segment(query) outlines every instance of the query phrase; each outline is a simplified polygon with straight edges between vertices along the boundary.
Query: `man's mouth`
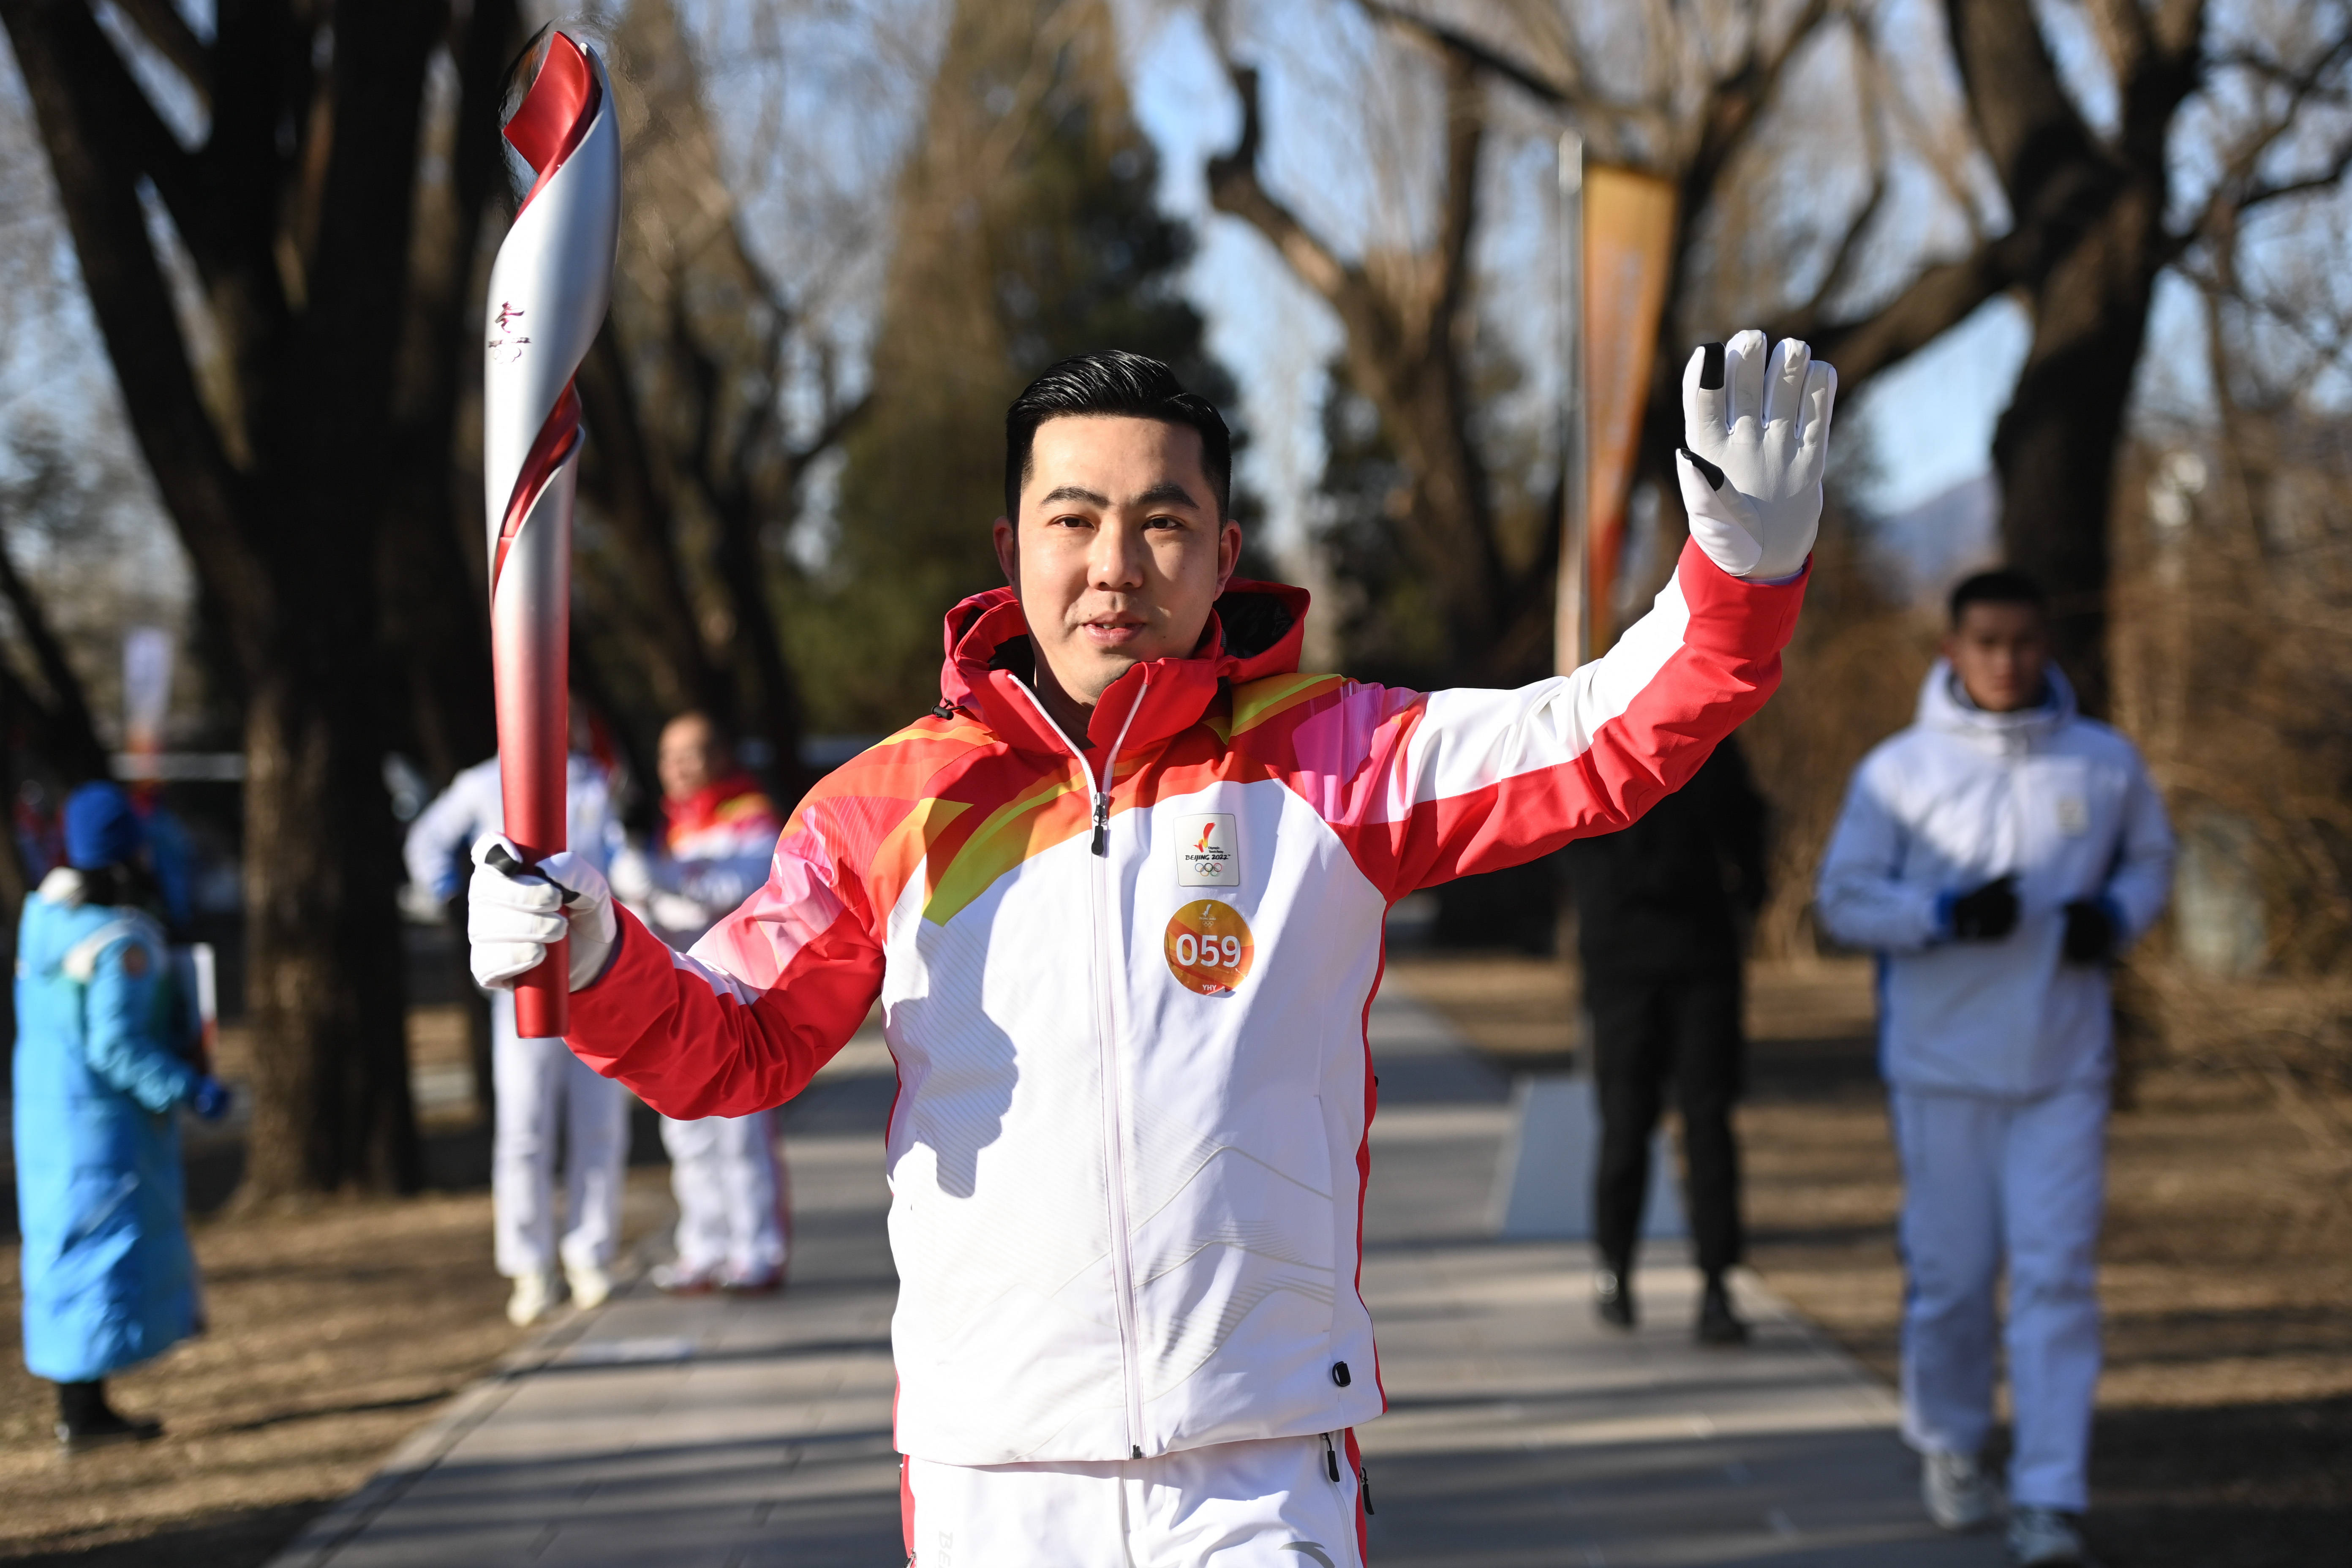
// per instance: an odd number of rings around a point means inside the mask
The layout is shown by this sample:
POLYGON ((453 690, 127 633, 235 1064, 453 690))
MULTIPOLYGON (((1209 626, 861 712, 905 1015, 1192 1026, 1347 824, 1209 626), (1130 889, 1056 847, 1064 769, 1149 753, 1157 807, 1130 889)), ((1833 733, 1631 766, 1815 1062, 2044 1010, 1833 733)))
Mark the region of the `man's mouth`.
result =
POLYGON ((1139 618, 1109 616, 1082 622, 1080 627, 1081 633, 1092 646, 1105 649, 1123 647, 1137 639, 1145 630, 1145 623, 1139 618))

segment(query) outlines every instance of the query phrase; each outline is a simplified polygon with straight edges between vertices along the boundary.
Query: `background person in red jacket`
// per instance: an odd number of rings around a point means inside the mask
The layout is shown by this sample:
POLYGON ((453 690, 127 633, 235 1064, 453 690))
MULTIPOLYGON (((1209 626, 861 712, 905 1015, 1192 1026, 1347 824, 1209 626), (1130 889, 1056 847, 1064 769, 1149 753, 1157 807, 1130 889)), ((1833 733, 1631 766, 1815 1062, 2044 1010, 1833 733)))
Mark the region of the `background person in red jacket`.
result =
MULTIPOLYGON (((759 782, 738 766, 727 737, 709 715, 692 710, 670 721, 660 735, 656 766, 664 796, 658 837, 649 854, 633 850, 614 866, 614 891, 667 945, 688 948, 765 882, 782 821, 759 782)), ((781 1288, 788 1252, 788 1191, 773 1110, 763 1108, 741 1116, 660 1121, 678 1214, 675 1233, 676 1258, 653 1269, 655 1284, 672 1293, 766 1292, 781 1288)))

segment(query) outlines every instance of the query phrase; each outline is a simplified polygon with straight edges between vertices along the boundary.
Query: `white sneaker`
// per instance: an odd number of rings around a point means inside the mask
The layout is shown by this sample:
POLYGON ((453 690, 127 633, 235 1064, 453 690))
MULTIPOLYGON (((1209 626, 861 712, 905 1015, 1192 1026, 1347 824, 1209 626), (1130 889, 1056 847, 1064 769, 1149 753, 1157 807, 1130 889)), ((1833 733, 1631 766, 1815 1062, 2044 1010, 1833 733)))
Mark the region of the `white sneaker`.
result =
POLYGON ((658 1290, 671 1295, 701 1295, 710 1293, 719 1288, 715 1268, 690 1267, 677 1260, 656 1265, 648 1276, 658 1290))
POLYGON ((1922 1494, 1927 1511, 1937 1524, 1948 1531, 1964 1531, 1979 1528, 1991 1517, 1990 1488, 1976 1456, 1933 1450, 1924 1456, 1922 1469, 1922 1494))
POLYGON ((544 1317, 554 1301, 554 1278, 550 1272, 534 1271, 516 1278, 507 1308, 509 1321, 518 1327, 527 1327, 544 1317))
POLYGON ((604 1303, 611 1297, 614 1283, 612 1278, 600 1265, 589 1264, 579 1266, 567 1265, 565 1271, 573 1304, 582 1309, 592 1309, 604 1303))
POLYGON ((2084 1542, 2071 1518, 2057 1510, 2032 1504, 2013 1509, 2007 1531, 2007 1545, 2013 1560, 2023 1568, 2084 1568, 2090 1561, 2084 1542))

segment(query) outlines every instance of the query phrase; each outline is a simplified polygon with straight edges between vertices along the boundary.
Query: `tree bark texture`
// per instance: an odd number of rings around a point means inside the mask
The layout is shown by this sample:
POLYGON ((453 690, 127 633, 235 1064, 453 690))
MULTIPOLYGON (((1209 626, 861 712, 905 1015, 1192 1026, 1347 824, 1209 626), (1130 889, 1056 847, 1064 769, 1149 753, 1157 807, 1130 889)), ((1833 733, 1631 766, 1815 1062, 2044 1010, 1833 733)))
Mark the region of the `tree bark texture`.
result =
MULTIPOLYGON (((247 891, 257 1080, 246 1196, 263 1200, 343 1187, 410 1188, 422 1174, 406 1075, 402 942, 394 903, 398 837, 381 779, 382 756, 399 731, 383 661, 380 557, 415 468, 446 474, 447 404, 470 340, 445 276, 419 329, 410 267, 425 65, 450 26, 446 5, 425 0, 335 6, 331 50, 320 51, 321 18, 261 7, 225 7, 199 72, 214 114, 205 145, 184 151, 163 126, 83 0, 0 0, 0 13, 22 66, 89 293, 139 442, 231 647, 247 697, 247 891), (202 395, 141 205, 140 184, 150 181, 192 258, 230 370, 227 401, 202 395), (404 367, 415 397, 396 409, 394 389, 404 367)), ((451 38, 473 135, 494 118, 506 37, 451 38)), ((511 36, 510 5, 478 5, 475 22, 511 36)), ((458 559, 446 500, 427 521, 458 559)), ((472 226, 457 224, 467 254, 450 264, 457 279, 470 273, 472 226)), ((167 29, 169 6, 126 8, 167 29)), ((443 723, 454 752, 467 722, 443 723)), ((469 178, 477 199, 487 180, 478 161, 469 178)), ((437 591, 470 602, 459 578, 437 591)))
MULTIPOLYGON (((2010 224, 1961 255, 1930 261, 1894 298, 1858 314, 1841 313, 1837 297, 1886 192, 1882 168, 1813 294, 1767 324, 1774 336, 1801 336, 1838 368, 1846 391, 1929 342, 1999 294, 2013 292, 2033 318, 2032 345, 1992 448, 2003 496, 2000 536, 2011 562, 2038 576, 2053 595, 2061 655, 2091 712, 2106 706, 2106 605, 2114 465, 2158 277, 2211 226, 2209 218, 2168 227, 2171 133, 2183 104, 2218 68, 2202 0, 2099 5, 2099 47, 2116 81, 2118 122, 2106 135, 2092 129, 2067 93, 2032 0, 1945 0, 1944 14, 1971 131, 2006 199, 2010 224)), ((1478 529, 1476 455, 1464 439, 1467 409, 1438 363, 1458 364, 1443 335, 1419 335, 1364 269, 1345 265, 1255 180, 1259 120, 1255 72, 1228 64, 1244 108, 1241 142, 1208 170, 1214 205, 1252 223, 1336 310, 1347 332, 1347 365, 1414 476, 1408 542, 1445 599, 1465 648, 1485 647, 1511 605, 1475 545, 1478 529)), ((1735 168, 1804 44, 1823 27, 1858 27, 1845 8, 1809 0, 1769 32, 1759 25, 1679 123, 1664 169, 1681 188, 1668 299, 1635 469, 1677 509, 1671 455, 1680 437, 1679 380, 1691 325, 1680 303, 1701 266, 1718 184, 1735 168)), ((1472 74, 1498 77, 1562 110, 1603 121, 1623 104, 1593 98, 1580 79, 1552 80, 1463 28, 1384 0, 1360 0, 1368 14, 1439 51, 1449 104, 1446 223, 1476 221, 1462 160, 1465 118, 1477 115, 1472 74)), ((2330 132, 2315 164, 2294 177, 2265 174, 2264 155, 2290 131, 2302 101, 2334 102, 2324 70, 2351 45, 2316 52, 2283 115, 2223 156, 2213 207, 2233 209, 2335 184, 2352 165, 2352 139, 2330 132)))

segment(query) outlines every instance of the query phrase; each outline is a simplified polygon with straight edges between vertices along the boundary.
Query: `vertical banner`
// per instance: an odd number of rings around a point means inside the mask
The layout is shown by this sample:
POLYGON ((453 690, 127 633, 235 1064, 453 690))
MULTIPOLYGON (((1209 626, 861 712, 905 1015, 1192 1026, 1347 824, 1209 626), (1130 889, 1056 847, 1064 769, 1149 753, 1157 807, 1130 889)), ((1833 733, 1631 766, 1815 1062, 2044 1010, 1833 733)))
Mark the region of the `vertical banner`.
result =
POLYGON ((126 631, 123 647, 124 751, 128 759, 121 775, 136 782, 142 790, 152 791, 161 773, 160 758, 170 704, 174 653, 172 634, 159 626, 137 626, 126 631))
POLYGON ((1560 133, 1557 147, 1559 290, 1557 350, 1562 375, 1560 447, 1563 469, 1555 624, 1555 674, 1567 675, 1586 660, 1590 616, 1587 563, 1588 449, 1584 383, 1583 187, 1584 153, 1581 135, 1570 130, 1560 133))
MULTIPOLYGON (((1577 663, 1604 651, 1615 637, 1614 600, 1627 503, 1670 269, 1676 209, 1676 187, 1659 177, 1618 168, 1591 166, 1580 178, 1581 318, 1576 331, 1580 342, 1583 484, 1581 645, 1574 658, 1577 663)), ((1572 668, 1568 649, 1561 649, 1560 663, 1572 668)))

